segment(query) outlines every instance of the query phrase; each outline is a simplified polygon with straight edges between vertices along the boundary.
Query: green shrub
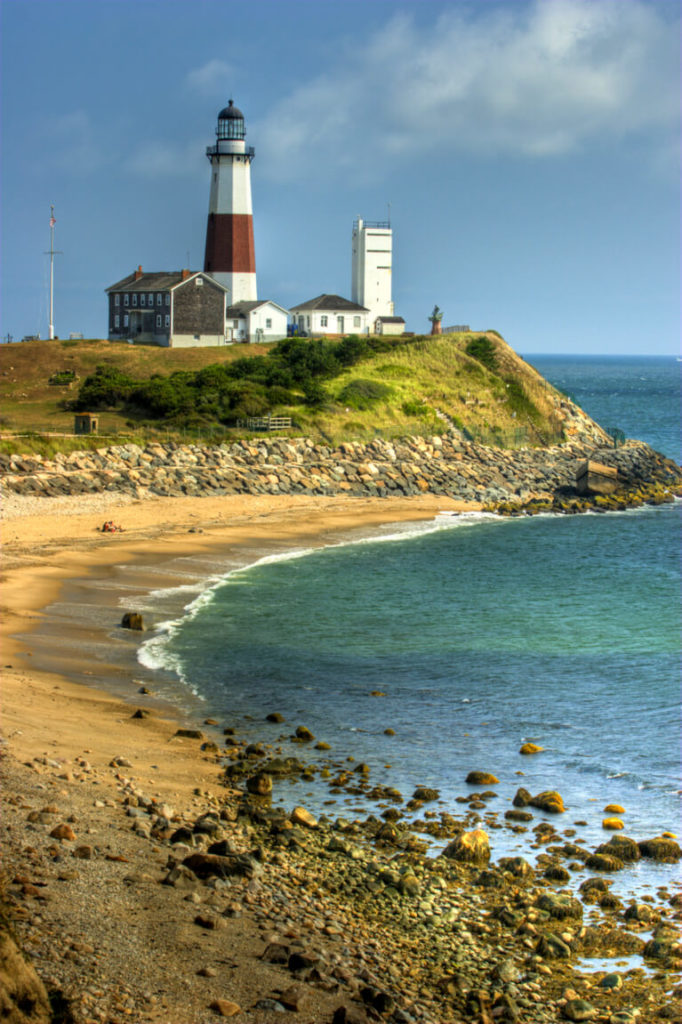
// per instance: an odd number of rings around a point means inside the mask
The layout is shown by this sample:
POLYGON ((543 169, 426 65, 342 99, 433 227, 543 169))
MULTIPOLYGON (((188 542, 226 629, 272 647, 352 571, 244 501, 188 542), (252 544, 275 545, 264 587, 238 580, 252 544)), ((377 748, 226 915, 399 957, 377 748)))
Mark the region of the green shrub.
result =
POLYGON ((75 380, 76 375, 74 370, 68 369, 69 370, 57 371, 51 375, 48 382, 50 385, 61 386, 67 385, 71 383, 75 380))
POLYGON ((96 367, 95 373, 87 377, 81 386, 73 407, 76 411, 87 410, 98 410, 115 407, 126 401, 136 383, 130 376, 112 366, 100 366, 96 367))
POLYGON ((402 407, 403 413, 408 416, 421 417, 428 415, 429 409, 425 403, 415 400, 403 402, 402 407))
POLYGON ((490 339, 483 335, 479 335, 471 339, 467 344, 465 348, 466 353, 488 368, 492 373, 498 373, 498 364, 497 355, 494 344, 490 339))
POLYGON ((387 399, 392 393, 392 388, 382 382, 362 379, 356 379, 349 382, 341 391, 338 397, 339 402, 356 410, 367 410, 378 401, 387 399))

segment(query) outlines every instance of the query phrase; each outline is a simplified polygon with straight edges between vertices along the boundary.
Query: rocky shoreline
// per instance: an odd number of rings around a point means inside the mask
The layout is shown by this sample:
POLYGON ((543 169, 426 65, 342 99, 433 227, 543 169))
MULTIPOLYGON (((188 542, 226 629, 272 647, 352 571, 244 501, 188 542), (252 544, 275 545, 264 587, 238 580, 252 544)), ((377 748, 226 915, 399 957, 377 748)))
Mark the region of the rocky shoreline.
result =
MULTIPOLYGON (((198 756, 213 763, 222 785, 212 791, 196 789, 188 806, 173 806, 140 782, 140 767, 123 754, 105 763, 85 751, 68 762, 40 754, 19 764, 6 752, 2 759, 3 795, 4 900, 15 931, 48 989, 52 1008, 11 1020, 196 1024, 223 1017, 255 1024, 281 1019, 347 1024, 381 1020, 396 1023, 594 1021, 600 1024, 646 1024, 678 1018, 682 991, 677 973, 682 963, 679 930, 682 895, 660 885, 656 896, 626 903, 610 892, 612 872, 643 856, 676 863, 681 849, 673 838, 658 837, 638 844, 618 833, 595 853, 572 841, 574 831, 540 819, 528 837, 543 848, 535 868, 523 857, 505 858, 493 865, 479 812, 493 792, 466 792, 462 814, 428 811, 438 794, 417 789, 407 806, 427 808, 421 821, 409 826, 399 820, 400 795, 388 789, 375 795, 378 813, 361 820, 314 818, 302 806, 289 813, 271 806, 267 794, 283 773, 307 775, 306 762, 284 761, 259 745, 242 742, 228 725, 223 748, 190 729, 170 731, 166 742, 194 746, 198 756), (426 829, 450 840, 441 856, 427 856, 421 833, 426 829), (583 961, 592 957, 611 957, 614 967, 596 971, 583 961), (566 887, 570 875, 587 871, 577 893, 566 887), (642 957, 639 966, 621 965, 632 956, 642 957)), ((561 797, 557 793, 527 794, 520 789, 507 819, 532 820, 532 807, 561 813, 561 797)), ((371 788, 364 766, 337 761, 336 788, 371 788)), ((129 717, 130 727, 143 730, 151 725, 148 710, 129 717)), ((495 784, 479 772, 462 789, 495 784)))
POLYGON ((546 448, 498 449, 463 440, 454 433, 427 438, 411 437, 395 443, 377 439, 367 444, 347 442, 334 449, 305 439, 264 438, 219 445, 150 444, 143 448, 130 444, 44 459, 39 456, 0 454, 0 477, 5 492, 46 498, 112 492, 141 499, 151 496, 289 495, 338 495, 364 497, 397 497, 430 493, 480 503, 492 508, 511 506, 517 509, 551 505, 556 511, 577 512, 589 507, 618 508, 662 498, 663 492, 681 493, 682 469, 643 442, 629 441, 617 448, 591 438, 546 448), (577 468, 587 458, 618 470, 619 491, 606 499, 577 498, 575 487, 577 468))

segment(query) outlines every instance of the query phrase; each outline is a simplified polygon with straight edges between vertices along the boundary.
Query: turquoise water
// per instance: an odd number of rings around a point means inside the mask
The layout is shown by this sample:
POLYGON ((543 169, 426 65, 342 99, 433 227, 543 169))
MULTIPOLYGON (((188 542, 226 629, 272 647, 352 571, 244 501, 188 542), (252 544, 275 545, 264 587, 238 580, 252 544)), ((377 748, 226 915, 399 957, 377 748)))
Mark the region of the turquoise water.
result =
MULTIPOLYGON (((680 547, 681 503, 606 515, 501 519, 484 515, 442 516, 434 523, 391 527, 354 543, 270 559, 230 574, 142 649, 143 664, 172 670, 183 685, 204 699, 206 711, 226 721, 238 720, 240 733, 278 741, 284 727, 264 724, 267 712, 282 712, 288 733, 303 723, 332 746, 331 758, 351 756, 370 765, 372 781, 396 785, 408 799, 417 784, 439 788, 443 809, 458 810, 453 798, 469 790, 464 780, 471 768, 492 771, 500 780, 491 809, 504 813, 519 784, 533 791, 559 788, 569 809, 561 825, 584 819, 580 834, 589 843, 604 841, 602 808, 611 801, 625 806, 626 833, 641 839, 666 829, 679 830, 680 547), (530 739, 546 749, 533 758, 519 756, 519 746, 530 739)), ((614 362, 533 357, 530 361, 604 424, 618 426, 674 456, 679 439, 679 366, 672 360, 614 362)), ((305 790, 305 804, 321 810, 330 796, 322 784, 305 790)), ((519 837, 494 833, 496 855, 512 850, 519 837)), ((301 800, 302 792, 283 790, 284 801, 301 800)))

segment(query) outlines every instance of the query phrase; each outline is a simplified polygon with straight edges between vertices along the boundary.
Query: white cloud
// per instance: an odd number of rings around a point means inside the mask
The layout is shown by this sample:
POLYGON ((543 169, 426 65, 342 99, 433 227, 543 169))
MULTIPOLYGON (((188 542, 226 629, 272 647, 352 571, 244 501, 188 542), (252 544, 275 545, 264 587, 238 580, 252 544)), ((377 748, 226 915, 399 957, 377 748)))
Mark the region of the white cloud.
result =
POLYGON ((197 176, 204 170, 206 141, 195 139, 178 146, 161 140, 150 140, 138 145, 124 161, 123 165, 127 171, 137 176, 154 179, 197 176))
POLYGON ((214 58, 202 66, 188 73, 186 77, 186 82, 190 89, 204 96, 220 96, 231 88, 234 82, 235 74, 233 66, 220 59, 214 58))
POLYGON ((679 123, 679 78, 678 22, 670 24, 659 7, 639 0, 534 0, 505 7, 450 8, 426 29, 404 13, 391 18, 381 31, 359 45, 347 46, 338 65, 283 97, 261 123, 252 128, 268 173, 277 178, 300 176, 310 167, 317 173, 355 173, 369 167, 380 176, 384 166, 396 158, 463 152, 504 153, 544 158, 574 151, 589 145, 645 135, 653 148, 668 150, 679 123))
POLYGON ((89 114, 83 110, 76 110, 57 117, 44 125, 42 135, 52 141, 49 151, 50 158, 58 168, 79 175, 88 174, 101 167, 105 160, 105 151, 98 139, 89 114))

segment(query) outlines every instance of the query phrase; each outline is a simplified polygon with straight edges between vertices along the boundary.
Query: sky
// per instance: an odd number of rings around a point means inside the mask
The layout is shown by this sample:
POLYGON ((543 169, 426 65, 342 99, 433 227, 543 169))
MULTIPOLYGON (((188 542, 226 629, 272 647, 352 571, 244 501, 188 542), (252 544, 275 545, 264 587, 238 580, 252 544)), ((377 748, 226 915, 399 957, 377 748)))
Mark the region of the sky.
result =
POLYGON ((141 266, 149 271, 203 268, 210 168, 204 150, 214 141, 217 113, 231 97, 246 117, 247 144, 255 148, 252 183, 258 294, 288 308, 326 291, 350 298, 352 220, 391 220, 393 231, 393 300, 409 331, 427 332, 434 304, 444 310, 443 326, 468 323, 474 329, 497 329, 519 353, 678 355, 680 325, 680 0, 193 0, 0 0, 2 61, 0 335, 18 340, 30 333, 48 337, 50 205, 55 206, 55 330, 58 336, 106 337, 106 288, 141 266))

